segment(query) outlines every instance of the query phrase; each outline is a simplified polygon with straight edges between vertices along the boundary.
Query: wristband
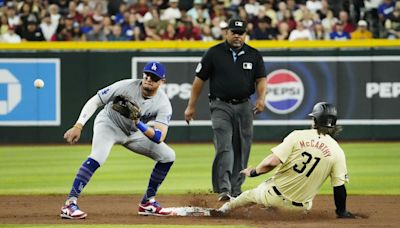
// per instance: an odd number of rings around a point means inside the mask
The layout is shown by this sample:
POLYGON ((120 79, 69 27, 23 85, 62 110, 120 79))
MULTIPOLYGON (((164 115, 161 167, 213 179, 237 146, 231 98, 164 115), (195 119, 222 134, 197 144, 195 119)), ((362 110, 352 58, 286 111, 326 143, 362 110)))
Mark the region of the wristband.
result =
POLYGON ((159 129, 155 128, 154 131, 154 136, 151 138, 149 139, 156 143, 160 143, 162 141, 160 141, 162 133, 159 129))
POLYGON ((257 173, 256 169, 252 169, 250 173, 250 177, 255 177, 261 175, 257 173))
POLYGON ((141 121, 139 121, 136 126, 137 126, 137 127, 140 131, 144 133, 145 132, 147 131, 149 127, 141 121))

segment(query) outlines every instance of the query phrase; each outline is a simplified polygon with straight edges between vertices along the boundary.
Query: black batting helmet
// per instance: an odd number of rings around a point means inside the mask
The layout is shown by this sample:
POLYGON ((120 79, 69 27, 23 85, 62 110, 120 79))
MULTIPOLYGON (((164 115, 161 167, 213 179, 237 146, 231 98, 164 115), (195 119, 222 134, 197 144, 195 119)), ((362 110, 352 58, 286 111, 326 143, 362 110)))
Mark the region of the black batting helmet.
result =
POLYGON ((308 115, 312 117, 314 117, 316 125, 322 127, 332 128, 336 126, 337 116, 337 111, 334 105, 331 104, 326 102, 320 102, 316 104, 315 104, 313 108, 313 111, 309 114, 308 115))

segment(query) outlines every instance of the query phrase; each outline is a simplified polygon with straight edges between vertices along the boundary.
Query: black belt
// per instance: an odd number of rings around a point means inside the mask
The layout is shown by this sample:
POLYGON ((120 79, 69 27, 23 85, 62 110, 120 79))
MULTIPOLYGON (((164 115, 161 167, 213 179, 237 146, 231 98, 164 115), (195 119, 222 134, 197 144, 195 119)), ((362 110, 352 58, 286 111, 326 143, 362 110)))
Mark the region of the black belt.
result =
POLYGON ((248 98, 236 99, 221 98, 210 95, 209 94, 209 98, 212 102, 213 100, 222 101, 230 104, 237 105, 235 104, 240 104, 248 101, 248 98))
MULTIPOLYGON (((295 206, 302 207, 305 206, 301 203, 296 202, 292 201, 292 205, 295 206)), ((273 187, 272 187, 274 191, 278 196, 282 196, 282 195, 279 191, 274 185, 273 187)))

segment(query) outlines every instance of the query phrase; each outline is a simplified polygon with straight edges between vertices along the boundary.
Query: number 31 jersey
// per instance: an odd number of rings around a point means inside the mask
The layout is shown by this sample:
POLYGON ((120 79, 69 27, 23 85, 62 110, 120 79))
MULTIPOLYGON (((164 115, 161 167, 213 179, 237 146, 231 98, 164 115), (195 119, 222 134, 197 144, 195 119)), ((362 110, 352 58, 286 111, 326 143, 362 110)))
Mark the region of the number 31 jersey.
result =
POLYGON ((272 149, 272 152, 279 158, 282 163, 278 168, 273 177, 275 183, 280 192, 288 199, 297 202, 306 202, 313 199, 328 176, 331 176, 331 184, 333 187, 342 185, 348 181, 346 162, 345 156, 343 151, 335 140, 329 135, 319 135, 316 129, 311 129, 307 130, 298 130, 294 131, 287 136, 282 143, 272 149))

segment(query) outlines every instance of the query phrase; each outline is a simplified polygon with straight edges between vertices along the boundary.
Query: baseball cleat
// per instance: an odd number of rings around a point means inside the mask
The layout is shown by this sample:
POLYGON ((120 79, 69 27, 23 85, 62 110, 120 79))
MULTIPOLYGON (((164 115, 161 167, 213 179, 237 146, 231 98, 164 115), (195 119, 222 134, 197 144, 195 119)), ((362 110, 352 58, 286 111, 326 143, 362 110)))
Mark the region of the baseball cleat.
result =
POLYGON ((87 215, 88 214, 82 211, 81 211, 77 205, 76 201, 71 201, 73 202, 69 202, 61 208, 60 217, 64 219, 85 219, 87 215))
POLYGON ((211 210, 210 211, 210 216, 213 217, 222 217, 226 215, 227 214, 223 212, 218 209, 213 209, 211 210))
POLYGON ((161 216, 171 216, 173 215, 172 211, 164 209, 155 201, 148 201, 147 203, 143 204, 139 204, 138 213, 139 215, 143 215, 148 216, 146 215, 161 216))
POLYGON ((228 192, 223 192, 219 194, 218 197, 218 201, 228 201, 232 198, 228 192))

